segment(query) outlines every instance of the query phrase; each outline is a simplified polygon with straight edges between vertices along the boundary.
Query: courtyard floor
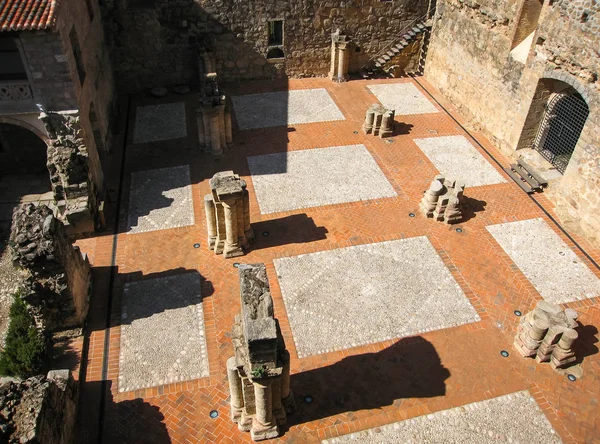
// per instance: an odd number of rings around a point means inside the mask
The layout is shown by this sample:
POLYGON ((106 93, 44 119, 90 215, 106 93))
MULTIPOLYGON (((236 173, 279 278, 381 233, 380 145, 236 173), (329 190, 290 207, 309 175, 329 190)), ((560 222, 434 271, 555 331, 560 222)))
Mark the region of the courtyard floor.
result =
POLYGON ((236 262, 266 263, 275 309, 291 358, 291 384, 298 408, 282 431, 281 441, 302 443, 353 440, 360 442, 594 442, 599 434, 600 358, 596 344, 600 319, 600 252, 572 233, 570 239, 553 220, 552 205, 543 194, 529 197, 500 169, 510 161, 477 133, 468 134, 458 123, 463 119, 424 78, 333 83, 325 79, 290 80, 284 83, 252 82, 225 88, 233 100, 235 149, 218 159, 197 150, 196 96, 171 94, 159 100, 143 95, 131 97, 121 127, 125 153, 115 150, 110 161, 108 215, 119 222, 96 237, 77 241, 94 266, 94 288, 83 355, 77 443, 234 443, 251 441, 230 419, 225 361, 232 355, 231 330, 240 306, 236 262), (572 382, 546 365, 519 357, 512 345, 520 313, 528 312, 542 299, 574 308, 580 315, 577 380, 572 382), (246 180, 250 194, 251 220, 258 240, 242 258, 225 259, 207 249, 203 196, 209 192, 208 180, 218 171, 233 170, 246 180), (424 191, 437 173, 466 182, 466 218, 452 227, 422 216, 418 207, 424 191), (377 101, 397 109, 395 136, 384 140, 360 131, 367 108, 377 101))

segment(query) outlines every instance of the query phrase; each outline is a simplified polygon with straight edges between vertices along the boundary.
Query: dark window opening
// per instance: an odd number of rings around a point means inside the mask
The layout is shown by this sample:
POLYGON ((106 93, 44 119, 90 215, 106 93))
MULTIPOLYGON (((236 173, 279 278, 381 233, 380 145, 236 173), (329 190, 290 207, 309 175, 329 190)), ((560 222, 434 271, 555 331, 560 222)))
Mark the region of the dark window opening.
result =
POLYGON ((278 48, 270 48, 267 54, 267 59, 272 59, 283 58, 286 56, 285 55, 282 49, 278 48))
POLYGON ((15 41, 9 38, 0 39, 0 81, 28 80, 27 74, 19 51, 15 41))
POLYGON ((94 12, 92 0, 86 0, 86 3, 89 17, 90 21, 92 21, 94 17, 94 12))
POLYGON ((76 67, 80 82, 81 85, 83 85, 86 75, 81 51, 75 28, 73 27, 69 33, 69 37, 76 65, 76 67))
POLYGON ((268 45, 283 45, 283 20, 275 20, 269 22, 269 34, 268 45))

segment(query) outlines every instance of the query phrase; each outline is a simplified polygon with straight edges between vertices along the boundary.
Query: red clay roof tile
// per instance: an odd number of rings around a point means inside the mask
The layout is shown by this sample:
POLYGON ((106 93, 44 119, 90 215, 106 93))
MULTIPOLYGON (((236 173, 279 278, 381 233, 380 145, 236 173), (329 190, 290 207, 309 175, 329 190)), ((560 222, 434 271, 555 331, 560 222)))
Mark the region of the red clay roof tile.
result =
POLYGON ((40 30, 52 28, 56 20, 57 6, 60 0, 0 0, 0 31, 40 30))

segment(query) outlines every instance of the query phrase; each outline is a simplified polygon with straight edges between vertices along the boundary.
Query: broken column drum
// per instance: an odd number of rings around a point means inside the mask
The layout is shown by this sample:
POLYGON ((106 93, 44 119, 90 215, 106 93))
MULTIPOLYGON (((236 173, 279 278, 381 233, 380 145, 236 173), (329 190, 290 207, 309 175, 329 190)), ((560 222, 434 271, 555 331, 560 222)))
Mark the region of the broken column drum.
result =
POLYGON ((379 104, 373 104, 366 112, 365 120, 363 124, 362 129, 365 134, 372 134, 383 138, 393 136, 394 121, 395 115, 395 110, 389 110, 379 104))
POLYGON ((447 179, 439 175, 434 178, 429 187, 425 192, 420 204, 421 210, 426 217, 433 217, 435 220, 442 221, 449 224, 461 221, 463 217, 462 210, 462 202, 465 185, 459 182, 447 179))
POLYGON ((277 319, 274 318, 273 303, 264 264, 241 264, 238 268, 240 286, 241 314, 235 317, 236 322, 233 327, 233 336, 234 356, 227 361, 227 373, 230 391, 231 418, 241 431, 250 432, 252 439, 256 441, 279 437, 279 426, 286 423, 287 415, 295 412, 295 403, 293 394, 290 388, 290 356, 281 333, 277 319))
POLYGON ((522 318, 515 338, 514 345, 518 352, 524 357, 535 358, 537 362, 549 362, 554 369, 563 369, 575 363, 576 357, 572 348, 573 344, 578 337, 578 333, 575 329, 578 325, 577 320, 578 314, 572 309, 562 310, 560 306, 545 301, 541 301, 536 305, 535 309, 522 318))
POLYGON ((226 258, 244 255, 244 250, 256 239, 250 224, 249 197, 245 181, 231 171, 216 173, 210 181, 211 193, 205 196, 204 201, 207 225, 208 245, 216 254, 223 254, 226 258))

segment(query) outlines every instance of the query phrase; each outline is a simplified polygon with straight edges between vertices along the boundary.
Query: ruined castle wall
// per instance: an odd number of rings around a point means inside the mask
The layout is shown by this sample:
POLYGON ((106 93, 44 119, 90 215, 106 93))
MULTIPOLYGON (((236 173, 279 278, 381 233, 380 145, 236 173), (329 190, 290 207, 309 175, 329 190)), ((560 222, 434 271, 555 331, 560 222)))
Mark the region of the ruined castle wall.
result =
POLYGON ((543 94, 542 83, 558 89, 559 81, 572 87, 581 93, 590 108, 590 114, 568 167, 563 177, 549 192, 563 221, 573 221, 573 226, 590 239, 600 243, 600 149, 597 144, 600 134, 598 112, 600 108, 598 75, 600 71, 600 60, 594 48, 600 47, 600 6, 591 0, 567 1, 563 0, 544 5, 539 20, 539 24, 525 63, 515 60, 510 53, 514 37, 519 35, 519 12, 523 9, 521 2, 492 0, 441 0, 438 6, 424 75, 469 119, 472 126, 480 129, 497 146, 508 154, 514 153, 516 149, 530 147, 549 94, 543 94))
POLYGON ((232 0, 157 0, 146 2, 135 0, 107 0, 104 5, 106 31, 119 89, 129 91, 162 85, 188 84, 197 82, 197 68, 196 45, 207 43, 215 49, 219 77, 226 81, 263 78, 272 78, 278 75, 297 76, 326 76, 330 67, 331 33, 339 28, 349 36, 355 44, 352 54, 351 66, 362 65, 392 43, 399 42, 402 31, 416 19, 425 15, 428 7, 428 1, 406 0, 383 2, 376 0, 364 0, 360 2, 307 0, 268 2, 253 0, 241 2, 232 0), (284 59, 267 60, 269 20, 284 20, 283 43, 284 59))

